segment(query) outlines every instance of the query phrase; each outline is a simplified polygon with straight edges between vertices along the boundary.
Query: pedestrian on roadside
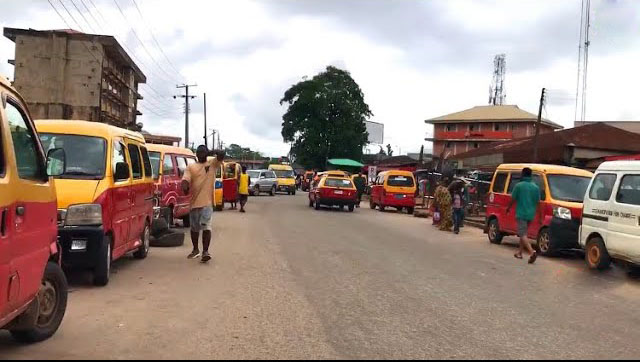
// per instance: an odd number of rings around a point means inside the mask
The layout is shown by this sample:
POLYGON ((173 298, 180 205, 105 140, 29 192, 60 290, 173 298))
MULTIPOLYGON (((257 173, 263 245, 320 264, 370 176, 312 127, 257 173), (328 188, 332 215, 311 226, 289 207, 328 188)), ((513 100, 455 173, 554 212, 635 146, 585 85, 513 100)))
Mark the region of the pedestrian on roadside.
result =
POLYGON ((440 218, 439 229, 442 231, 451 231, 453 224, 453 219, 452 200, 451 195, 448 189, 449 181, 448 177, 444 177, 441 181, 438 187, 436 188, 434 197, 436 206, 440 214, 440 218))
POLYGON ((189 216, 193 248, 192 252, 188 255, 188 259, 195 259, 202 256, 201 262, 205 263, 211 260, 209 250, 211 239, 213 208, 213 195, 216 170, 220 165, 224 159, 225 155, 224 151, 209 151, 206 146, 202 145, 197 148, 196 153, 197 162, 192 164, 187 167, 184 173, 181 185, 185 195, 191 191, 190 210, 189 216), (200 253, 199 244, 199 238, 201 230, 202 234, 203 253, 200 253), (208 161, 208 156, 217 156, 208 161))
POLYGON ((366 180, 362 173, 363 172, 359 172, 357 176, 354 179, 355 186, 357 190, 357 200, 356 207, 360 209, 361 198, 362 200, 362 195, 364 194, 366 186, 366 180))
POLYGON ((520 242, 519 251, 513 256, 518 259, 522 259, 525 250, 530 254, 529 264, 534 264, 537 258, 537 254, 527 239, 528 229, 531 223, 535 218, 536 213, 540 200, 540 189, 532 179, 532 170, 529 168, 523 168, 521 180, 515 187, 512 193, 512 200, 506 211, 508 215, 514 204, 516 205, 516 215, 518 235, 520 242))
POLYGON ((452 197, 453 219, 454 234, 459 234, 463 219, 463 209, 464 203, 463 192, 463 188, 457 184, 457 186, 452 189, 450 187, 452 197))
POLYGON ((242 172, 240 176, 239 183, 239 192, 240 212, 244 213, 246 212, 244 208, 248 200, 249 193, 250 177, 247 173, 247 167, 243 165, 242 168, 242 172))

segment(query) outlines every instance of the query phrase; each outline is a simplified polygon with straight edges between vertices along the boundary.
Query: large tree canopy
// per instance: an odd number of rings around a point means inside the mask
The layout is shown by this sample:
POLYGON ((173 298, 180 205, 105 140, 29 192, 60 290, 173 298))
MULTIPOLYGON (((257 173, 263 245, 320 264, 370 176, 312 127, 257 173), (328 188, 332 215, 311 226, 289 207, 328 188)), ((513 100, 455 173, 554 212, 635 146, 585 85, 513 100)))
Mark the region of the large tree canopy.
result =
POLYGON ((288 103, 288 109, 283 118, 282 134, 284 141, 292 143, 291 155, 295 157, 296 162, 308 168, 324 169, 328 159, 339 158, 361 159, 363 148, 367 143, 368 139, 365 122, 372 114, 360 88, 347 71, 329 65, 325 71, 308 80, 304 80, 294 85, 285 92, 280 104, 288 103))

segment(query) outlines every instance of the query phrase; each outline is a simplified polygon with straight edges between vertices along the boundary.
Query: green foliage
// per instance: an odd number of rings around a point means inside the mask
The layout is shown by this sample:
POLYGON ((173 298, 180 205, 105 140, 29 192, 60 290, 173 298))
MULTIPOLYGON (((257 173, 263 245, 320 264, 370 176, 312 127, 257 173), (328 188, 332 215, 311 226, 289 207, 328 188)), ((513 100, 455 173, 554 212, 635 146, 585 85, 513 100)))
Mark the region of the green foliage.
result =
POLYGON ((285 142, 292 143, 291 154, 295 157, 296 162, 308 169, 325 169, 327 159, 338 158, 347 158, 361 161, 363 147, 367 144, 368 136, 366 129, 365 122, 372 114, 360 88, 347 71, 329 65, 325 71, 315 76, 311 80, 306 79, 294 85, 285 92, 280 104, 288 104, 288 111, 283 115, 282 134, 285 142))
POLYGON ((258 152, 253 151, 249 148, 244 148, 239 145, 235 144, 231 144, 231 145, 225 148, 226 154, 228 158, 239 160, 259 160, 263 158, 262 154, 258 152))

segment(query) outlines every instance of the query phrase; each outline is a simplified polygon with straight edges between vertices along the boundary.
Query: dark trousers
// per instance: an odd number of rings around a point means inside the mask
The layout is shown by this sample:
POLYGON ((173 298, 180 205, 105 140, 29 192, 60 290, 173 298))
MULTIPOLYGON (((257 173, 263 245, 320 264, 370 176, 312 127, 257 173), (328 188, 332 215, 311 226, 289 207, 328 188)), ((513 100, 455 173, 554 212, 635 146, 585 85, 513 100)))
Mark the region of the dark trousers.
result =
POLYGON ((463 221, 464 215, 464 213, 463 209, 459 208, 454 208, 453 211, 453 219, 454 231, 459 231, 463 221))

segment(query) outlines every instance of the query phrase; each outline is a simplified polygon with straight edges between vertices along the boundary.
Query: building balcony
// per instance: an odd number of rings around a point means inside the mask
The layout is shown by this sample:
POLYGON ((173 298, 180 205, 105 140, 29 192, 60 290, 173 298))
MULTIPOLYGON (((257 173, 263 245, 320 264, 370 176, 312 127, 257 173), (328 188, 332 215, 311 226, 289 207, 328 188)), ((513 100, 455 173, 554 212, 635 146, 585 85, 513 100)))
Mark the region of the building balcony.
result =
POLYGON ((458 140, 480 141, 484 140, 491 141, 504 140, 508 140, 513 139, 513 132, 509 131, 477 131, 473 132, 467 131, 450 131, 446 132, 436 132, 434 139, 437 140, 445 140, 449 141, 458 140))

